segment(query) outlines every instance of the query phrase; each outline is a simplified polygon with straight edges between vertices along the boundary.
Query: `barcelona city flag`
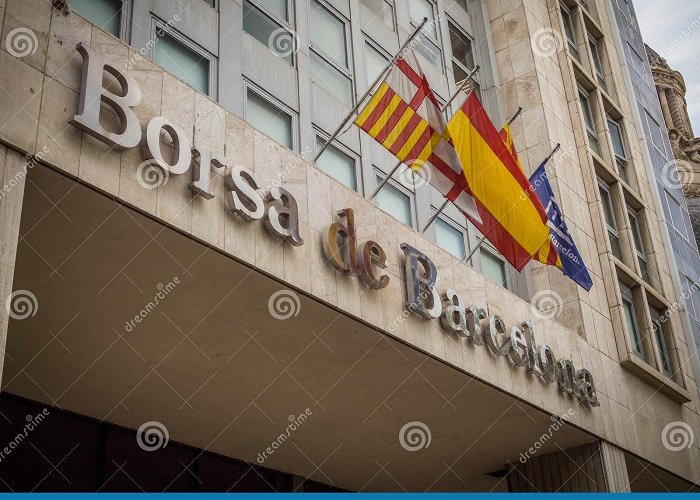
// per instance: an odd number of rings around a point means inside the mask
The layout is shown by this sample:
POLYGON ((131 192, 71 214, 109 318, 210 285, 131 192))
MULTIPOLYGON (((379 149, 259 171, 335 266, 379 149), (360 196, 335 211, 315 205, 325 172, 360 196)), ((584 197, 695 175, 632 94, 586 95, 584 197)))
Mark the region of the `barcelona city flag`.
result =
POLYGON ((444 135, 446 124, 443 114, 413 51, 409 47, 398 59, 386 78, 360 113, 354 123, 367 133, 417 174, 421 176, 452 202, 463 212, 476 220, 481 220, 474 201, 467 189, 453 189, 456 184, 464 188, 462 167, 454 149, 444 135))
POLYGON ((472 91, 447 125, 447 132, 458 155, 463 169, 462 186, 455 186, 455 189, 468 189, 476 203, 481 221, 470 220, 516 270, 521 271, 549 240, 549 231, 545 209, 508 146, 494 126, 478 99, 477 94, 472 91))
MULTIPOLYGON (((550 241, 551 249, 546 250, 556 255, 557 265, 563 273, 587 291, 591 289, 593 283, 589 273, 577 248, 569 231, 561 211, 556 201, 545 170, 545 161, 535 170, 530 178, 530 182, 546 209, 550 231, 550 241)), ((551 264, 550 260, 545 262, 541 257, 537 260, 546 264, 551 264)))

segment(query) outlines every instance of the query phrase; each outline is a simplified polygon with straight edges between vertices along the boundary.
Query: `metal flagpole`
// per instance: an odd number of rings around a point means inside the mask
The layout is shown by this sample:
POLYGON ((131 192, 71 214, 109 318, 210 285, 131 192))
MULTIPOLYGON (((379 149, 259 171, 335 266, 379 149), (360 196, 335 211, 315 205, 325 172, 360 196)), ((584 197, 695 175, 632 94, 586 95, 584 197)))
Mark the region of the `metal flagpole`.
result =
MULTIPOLYGON (((447 206, 449 204, 449 200, 446 199, 442 205, 436 212, 436 213, 431 216, 421 232, 424 233, 447 206)), ((508 120, 507 124, 510 125, 519 115, 522 111, 522 107, 519 107, 513 116, 508 120)))
POLYGON ((364 102, 367 97, 374 91, 376 86, 385 79, 391 69, 406 48, 420 32, 424 25, 428 22, 428 18, 424 17, 423 21, 409 37, 401 47, 389 63, 370 86, 344 118, 338 127, 335 131, 317 153, 312 162, 314 164, 327 148, 337 137, 348 121, 357 111, 364 102))
MULTIPOLYGON (((475 246, 470 252, 468 256, 463 261, 471 265, 471 259, 476 252, 483 244, 486 238, 482 234, 482 236, 475 246)), ((541 164, 546 164, 560 148, 560 143, 558 143, 549 154, 545 158, 541 164)), ((521 110, 521 107, 518 111, 518 114, 521 110)))
MULTIPOLYGON (((468 75, 466 79, 461 84, 445 105, 441 107, 440 111, 444 112, 459 94, 468 85, 481 67, 477 65, 468 75)), ((401 166, 404 163, 400 160, 395 166, 384 178, 367 199, 371 202, 388 182, 391 178, 401 166)))

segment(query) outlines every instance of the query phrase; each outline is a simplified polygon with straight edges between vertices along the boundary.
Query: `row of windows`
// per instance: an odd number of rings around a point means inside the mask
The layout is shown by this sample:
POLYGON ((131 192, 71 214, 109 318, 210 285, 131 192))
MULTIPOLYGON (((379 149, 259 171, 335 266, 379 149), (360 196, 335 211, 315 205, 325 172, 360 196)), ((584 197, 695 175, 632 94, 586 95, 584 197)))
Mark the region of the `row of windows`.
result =
MULTIPOLYGON (((348 20, 323 0, 309 0, 310 78, 313 83, 349 107, 354 101, 348 20)), ((216 58, 165 24, 154 18, 155 43, 152 55, 153 60, 201 92, 214 95, 216 58)), ((296 66, 294 44, 299 43, 294 31, 293 6, 290 0, 243 0, 243 30, 273 50, 291 66, 296 66), (275 43, 270 44, 271 38, 279 35, 275 43)), ((245 81, 244 117, 249 123, 289 149, 297 150, 299 117, 295 111, 252 82, 245 81)), ((317 162, 317 167, 355 191, 361 191, 362 172, 359 156, 339 144, 332 144, 317 162)), ((413 25, 417 26, 425 16, 429 21, 415 48, 442 72, 441 44, 436 21, 436 5, 429 0, 409 0, 409 10, 413 25)), ((408 226, 416 228, 415 193, 392 178, 375 200, 378 206, 408 226)), ((456 82, 462 83, 476 64, 471 38, 450 19, 448 23, 450 44, 452 48, 451 64, 456 82)), ((466 259, 469 243, 469 227, 442 216, 435 222, 434 235, 437 243, 457 258, 466 259)), ((73 4, 75 10, 119 37, 122 2, 118 0, 81 1, 73 4)), ((507 264, 491 246, 486 245, 476 256, 479 266, 487 277, 506 287, 510 285, 507 264)), ((373 40, 364 39, 366 86, 370 85, 387 65, 390 58, 373 40)), ((394 4, 388 0, 361 0, 362 5, 378 16, 389 29, 396 30, 394 4)), ((317 151, 328 139, 324 131, 315 130, 317 151)), ((375 186, 384 180, 385 173, 379 168, 373 166, 375 186)), ((466 0, 455 3, 466 11, 466 0)))

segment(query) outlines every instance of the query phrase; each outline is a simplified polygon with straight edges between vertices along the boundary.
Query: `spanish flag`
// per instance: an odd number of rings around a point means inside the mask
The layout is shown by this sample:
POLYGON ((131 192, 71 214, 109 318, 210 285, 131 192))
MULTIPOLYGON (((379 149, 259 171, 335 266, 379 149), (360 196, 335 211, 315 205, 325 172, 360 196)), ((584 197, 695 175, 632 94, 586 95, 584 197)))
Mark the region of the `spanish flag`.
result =
POLYGON ((354 123, 361 128, 415 172, 424 178, 463 212, 476 220, 481 220, 473 198, 466 190, 453 190, 454 186, 459 184, 463 178, 462 168, 455 150, 444 135, 446 124, 444 116, 413 51, 410 47, 397 60, 387 77, 358 116, 354 123))
POLYGON ((458 155, 463 169, 462 185, 453 189, 468 189, 475 201, 482 221, 470 220, 516 270, 521 271, 549 240, 549 231, 545 209, 509 147, 495 128, 478 99, 477 94, 472 91, 447 125, 447 132, 458 155))
MULTIPOLYGON (((551 265, 562 269, 562 262, 558 254, 554 243, 551 239, 545 243, 533 257, 536 260, 546 265, 551 265)), ((508 123, 506 123, 503 127, 499 134, 508 149, 511 153, 521 172, 525 171, 519 159, 508 123)), ((532 177, 530 181, 532 185, 532 177)))

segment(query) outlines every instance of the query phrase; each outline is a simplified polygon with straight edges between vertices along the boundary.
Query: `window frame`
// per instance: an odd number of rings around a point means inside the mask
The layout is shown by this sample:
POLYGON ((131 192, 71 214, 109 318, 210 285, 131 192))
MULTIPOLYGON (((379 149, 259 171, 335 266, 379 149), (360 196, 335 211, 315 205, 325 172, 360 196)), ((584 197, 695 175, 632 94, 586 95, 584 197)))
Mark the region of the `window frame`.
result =
MULTIPOLYGON (((444 46, 441 40, 441 31, 439 21, 440 18, 437 3, 432 0, 423 0, 430 4, 433 13, 432 18, 428 20, 428 24, 434 23, 435 29, 435 38, 424 27, 416 37, 416 43, 420 44, 421 37, 425 37, 429 43, 433 44, 437 50, 439 66, 436 66, 444 75, 445 69, 444 46)), ((410 3, 407 6, 410 25, 414 30, 418 28, 423 19, 415 20, 411 12, 410 3)), ((434 62, 420 52, 418 48, 414 49, 431 64, 435 66, 434 62)))
MULTIPOLYGON (((398 181, 391 176, 384 187, 391 186, 403 194, 408 197, 410 210, 411 224, 406 226, 414 229, 416 228, 417 216, 417 212, 415 194, 405 187, 398 181)), ((375 188, 388 176, 382 169, 375 165, 372 165, 372 169, 373 179, 375 183, 375 188)), ((381 192, 381 190, 374 199, 374 203, 380 210, 384 210, 379 203, 381 192)), ((396 220, 405 225, 405 223, 394 217, 396 220)), ((387 212, 388 215, 393 216, 387 212)))
POLYGON ((620 235, 620 231, 614 204, 611 186, 601 179, 598 179, 599 194, 603 208, 603 220, 606 226, 606 227, 610 241, 610 249, 612 254, 622 262, 622 253, 620 235), (608 221, 608 212, 613 221, 608 221), (617 244, 613 244, 613 237, 617 244), (616 250, 620 254, 616 256, 616 250), (606 212, 606 205, 608 209, 606 212), (603 194, 605 191, 605 197, 603 194))
MULTIPOLYGON (((383 20, 381 22, 388 28, 393 32, 396 32, 397 26, 396 11, 396 7, 394 1, 390 0, 378 0, 385 4, 388 4, 391 8, 392 26, 388 26, 383 20)), ((377 13, 371 8, 370 8, 364 0, 360 0, 360 4, 363 5, 377 17, 377 13)))
POLYGON ((580 60, 580 53, 578 49, 578 42, 576 38, 576 31, 573 18, 573 14, 570 8, 562 2, 560 5, 560 11, 562 18, 562 22, 564 26, 564 32, 569 48, 573 50, 573 54, 577 60, 580 60), (567 25, 571 32, 571 38, 567 29, 567 25))
MULTIPOLYGON (((469 42, 474 63, 474 67, 478 66, 480 61, 478 59, 478 51, 475 50, 475 39, 469 35, 470 34, 452 19, 448 17, 447 21, 448 25, 448 32, 450 47, 450 60, 452 64, 452 71, 454 77, 454 66, 455 64, 468 75, 475 68, 468 68, 460 61, 455 57, 452 45, 451 30, 453 29, 462 36, 469 42)), ((472 76, 472 81, 477 88, 480 88, 479 79, 479 73, 472 76)), ((455 77, 455 85, 460 83, 455 77)))
MULTIPOLYGON (((259 0, 242 0, 241 4, 250 3, 254 9, 256 9, 264 15, 271 19, 274 23, 279 25, 281 29, 286 29, 290 34, 292 38, 296 38, 296 33, 293 22, 294 16, 294 10, 292 0, 285 0, 290 19, 287 20, 280 17, 259 0)), ((298 51, 294 50, 291 55, 292 61, 291 66, 297 68, 298 64, 298 51)), ((246 31, 241 20, 241 30, 261 43, 254 35, 246 31)), ((278 55, 281 59, 285 59, 278 55)))
POLYGON ((260 133, 266 133, 258 129, 248 121, 248 92, 251 91, 270 104, 291 117, 292 146, 291 150, 297 152, 299 148, 299 120, 298 113, 278 99, 273 96, 251 81, 244 78, 244 84, 243 88, 244 92, 243 115, 243 120, 260 133))
POLYGON ((630 229, 632 233, 632 241, 639 266, 641 276, 646 283, 650 281, 649 271, 648 256, 643 237, 642 229, 640 225, 640 217, 644 218, 643 210, 635 210, 628 205, 627 210, 630 223, 630 229))
MULTIPOLYGON (((355 189, 353 191, 361 195, 362 195, 362 180, 361 157, 349 148, 336 140, 329 145, 328 148, 334 148, 354 160, 355 189)), ((313 128, 314 136, 314 152, 317 153, 319 151, 318 140, 321 139, 326 142, 331 136, 319 128, 314 126, 313 128)), ((333 178, 338 182, 344 185, 344 183, 330 174, 317 167, 316 163, 314 163, 314 167, 319 169, 326 175, 333 178)))
MULTIPOLYGON (((218 58, 176 29, 170 26, 155 15, 151 15, 151 39, 155 40, 163 35, 157 35, 155 30, 162 30, 168 36, 169 36, 189 50, 208 61, 209 65, 209 74, 208 78, 209 88, 206 95, 214 100, 218 100, 218 58)), ((155 54, 155 48, 158 42, 155 42, 149 52, 148 57, 155 62, 154 56, 155 54)), ((177 75, 173 75, 179 78, 181 78, 177 75)))
POLYGON ((596 75, 599 84, 607 93, 607 83, 605 77, 603 61, 603 56, 600 49, 600 44, 605 42, 602 40, 599 42, 592 34, 587 33, 589 46, 593 60, 593 70, 596 75))
MULTIPOLYGON (((350 81, 350 93, 351 101, 348 106, 352 107, 356 101, 356 92, 354 74, 351 68, 353 64, 352 53, 351 27, 349 21, 331 5, 324 0, 310 0, 309 5, 310 13, 309 11, 308 22, 311 23, 311 11, 314 2, 324 9, 331 15, 343 23, 345 54, 348 66, 344 67, 322 49, 315 44, 311 35, 311 28, 310 24, 308 25, 309 33, 309 49, 339 72, 350 81)), ((311 67, 311 55, 309 55, 309 67, 311 67)), ((316 83, 311 78, 309 82, 316 83)), ((332 97, 337 98, 331 94, 332 97)))
POLYGON ((673 362, 667 341, 666 340, 666 332, 659 312, 650 306, 651 320, 651 325, 654 335, 654 341, 658 350, 660 358, 657 362, 658 368, 661 373, 669 378, 673 378, 674 371, 673 362), (666 368, 666 364, 668 364, 668 369, 666 368))
POLYGON ((639 321, 633 295, 631 289, 626 288, 621 290, 621 296, 623 312, 623 316, 625 320, 625 328, 628 330, 627 335, 630 342, 633 354, 634 354, 646 362, 646 355, 644 351, 644 344, 643 333, 639 326, 639 321), (629 325, 627 324, 625 312, 625 307, 624 303, 630 304, 631 315, 634 331, 629 331, 629 325))
MULTIPOLYGON (((391 56, 387 55, 387 52, 376 42, 372 38, 368 36, 363 36, 363 44, 370 46, 374 50, 380 54, 386 61, 386 66, 388 66, 392 58, 391 56)), ((367 69, 367 58, 363 57, 364 61, 365 78, 367 87, 368 87, 374 82, 369 80, 369 75, 367 69)))
MULTIPOLYGON (((462 244, 464 251, 464 257, 458 257, 438 243, 437 230, 434 231, 435 235, 434 239, 437 246, 457 259, 464 262, 469 253, 468 236, 468 232, 466 228, 460 225, 449 217, 441 213, 438 217, 435 222, 440 221, 446 224, 455 230, 461 233, 462 237, 462 244)), ((431 205, 434 214, 438 210, 431 205)))
POLYGON ((589 147, 593 152, 599 156, 601 155, 600 143, 596 126, 596 121, 591 103, 591 94, 580 86, 578 86, 578 92, 579 100, 581 104, 584 126, 587 133, 587 138, 589 147), (588 118, 590 118, 591 123, 588 123, 588 118))
POLYGON ((508 272, 508 263, 493 246, 484 242, 481 246, 478 253, 479 255, 479 271, 481 275, 488 279, 492 279, 484 273, 482 262, 482 256, 484 252, 500 262, 502 264, 505 278, 505 283, 503 284, 495 283, 498 285, 507 290, 511 291, 511 281, 508 272))

